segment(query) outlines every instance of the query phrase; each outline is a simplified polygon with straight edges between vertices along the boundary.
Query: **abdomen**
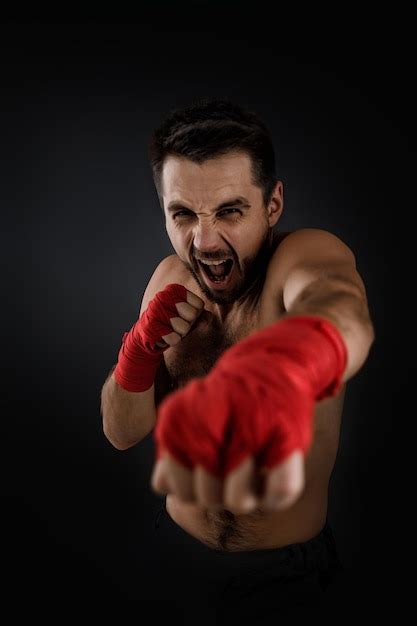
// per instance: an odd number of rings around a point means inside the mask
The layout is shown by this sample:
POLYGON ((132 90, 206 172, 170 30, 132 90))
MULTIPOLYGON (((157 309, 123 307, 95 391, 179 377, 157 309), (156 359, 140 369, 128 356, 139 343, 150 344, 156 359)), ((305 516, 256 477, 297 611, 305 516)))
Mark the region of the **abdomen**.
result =
POLYGON ((166 507, 173 520, 187 532, 195 538, 211 548, 232 551, 275 548, 292 543, 306 541, 320 532, 326 520, 328 501, 328 487, 337 454, 345 386, 336 397, 322 401, 317 405, 314 417, 313 443, 305 458, 305 488, 299 499, 289 509, 274 512, 257 509, 254 513, 243 515, 236 515, 226 510, 218 511, 183 502, 171 494, 167 496, 166 507))

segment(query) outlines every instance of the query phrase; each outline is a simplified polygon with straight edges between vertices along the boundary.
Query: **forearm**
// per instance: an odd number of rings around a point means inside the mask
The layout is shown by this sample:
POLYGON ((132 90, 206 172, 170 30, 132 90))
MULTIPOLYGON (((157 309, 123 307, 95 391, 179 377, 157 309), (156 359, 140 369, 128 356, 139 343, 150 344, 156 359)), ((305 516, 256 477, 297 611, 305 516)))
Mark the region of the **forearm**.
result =
POLYGON ((155 427, 156 413, 154 395, 154 384, 144 392, 131 392, 127 391, 117 384, 112 371, 102 388, 101 395, 101 412, 103 420, 103 430, 106 437, 117 449, 124 450, 134 445, 143 439, 155 427))
POLYGON ((300 315, 316 315, 327 319, 335 325, 344 339, 348 353, 347 364, 343 377, 344 382, 350 379, 362 366, 366 360, 375 337, 373 325, 370 316, 365 293, 358 285, 341 280, 326 278, 319 278, 306 286, 293 301, 288 310, 287 316, 300 315))

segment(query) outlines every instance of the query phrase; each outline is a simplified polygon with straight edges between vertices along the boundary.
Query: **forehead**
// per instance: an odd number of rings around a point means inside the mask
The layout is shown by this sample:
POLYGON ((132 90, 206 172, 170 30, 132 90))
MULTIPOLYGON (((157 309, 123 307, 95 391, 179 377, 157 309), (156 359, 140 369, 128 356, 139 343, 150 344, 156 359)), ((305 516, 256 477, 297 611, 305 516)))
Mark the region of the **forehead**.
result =
POLYGON ((202 163, 196 163, 184 157, 170 156, 165 160, 162 173, 162 193, 165 201, 180 200, 193 202, 197 201, 202 202, 209 199, 212 203, 226 195, 248 193, 257 189, 253 184, 250 157, 244 153, 232 153, 206 160, 202 163))

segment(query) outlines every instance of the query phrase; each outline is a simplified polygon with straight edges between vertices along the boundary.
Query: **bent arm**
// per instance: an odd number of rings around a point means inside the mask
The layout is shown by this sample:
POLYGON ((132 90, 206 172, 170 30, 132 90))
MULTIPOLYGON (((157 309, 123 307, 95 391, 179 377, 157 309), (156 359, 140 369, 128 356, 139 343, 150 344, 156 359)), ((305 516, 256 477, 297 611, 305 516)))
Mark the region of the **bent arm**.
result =
MULTIPOLYGON (((163 358, 155 374, 154 384, 144 392, 131 392, 121 387, 116 381, 114 375, 115 364, 112 368, 101 390, 101 410, 104 434, 113 446, 120 450, 126 450, 139 442, 150 433, 154 427, 156 419, 156 408, 161 400, 170 390, 170 380, 163 358)), ((156 293, 173 280, 176 255, 168 255, 156 268, 145 290, 142 301, 139 316, 140 317, 156 293)))
POLYGON ((101 393, 101 413, 103 420, 103 431, 108 440, 119 450, 126 450, 142 440, 155 427, 156 413, 154 397, 154 386, 143 392, 131 392, 127 391, 117 384, 113 374, 114 366, 103 386, 101 393))
POLYGON ((101 413, 103 420, 103 432, 112 445, 120 450, 125 450, 140 442, 153 430, 156 422, 157 408, 162 401, 172 390, 172 382, 164 360, 162 360, 156 374, 154 385, 144 392, 129 392, 118 385, 113 375, 116 365, 113 366, 102 388, 101 395, 101 413))

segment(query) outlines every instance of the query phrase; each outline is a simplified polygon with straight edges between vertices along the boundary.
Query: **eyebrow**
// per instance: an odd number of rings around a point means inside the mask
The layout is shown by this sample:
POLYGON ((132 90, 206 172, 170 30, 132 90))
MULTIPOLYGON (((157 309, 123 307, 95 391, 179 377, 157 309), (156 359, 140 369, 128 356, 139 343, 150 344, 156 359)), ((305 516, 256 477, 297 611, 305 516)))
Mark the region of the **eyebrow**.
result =
MULTIPOLYGON (((216 211, 228 207, 238 207, 244 209, 249 209, 251 205, 250 204, 247 199, 241 196, 223 202, 213 210, 216 211)), ((168 204, 167 211, 171 213, 178 210, 188 210, 192 211, 193 209, 184 205, 184 204, 178 201, 173 201, 168 204)))

